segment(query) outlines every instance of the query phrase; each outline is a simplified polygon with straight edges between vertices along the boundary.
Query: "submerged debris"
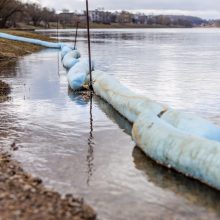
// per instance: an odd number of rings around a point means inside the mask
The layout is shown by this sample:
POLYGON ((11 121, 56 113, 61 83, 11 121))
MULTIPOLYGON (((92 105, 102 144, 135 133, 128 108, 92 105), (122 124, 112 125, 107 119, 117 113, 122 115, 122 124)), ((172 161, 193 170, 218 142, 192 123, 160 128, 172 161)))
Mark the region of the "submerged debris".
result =
POLYGON ((10 86, 4 82, 0 80, 0 103, 7 100, 8 98, 8 96, 7 96, 10 92, 10 86))
POLYGON ((10 93, 10 89, 9 85, 2 81, 0 81, 0 96, 5 96, 9 94, 10 93))

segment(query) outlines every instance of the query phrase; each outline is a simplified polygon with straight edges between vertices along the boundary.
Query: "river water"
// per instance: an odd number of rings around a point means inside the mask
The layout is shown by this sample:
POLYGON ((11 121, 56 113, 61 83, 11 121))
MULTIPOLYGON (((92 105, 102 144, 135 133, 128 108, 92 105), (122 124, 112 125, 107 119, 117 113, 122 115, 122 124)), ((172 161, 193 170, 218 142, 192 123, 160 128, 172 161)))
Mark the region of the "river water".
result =
MULTIPOLYGON (((71 193, 78 197, 82 197, 96 209, 99 219, 109 220, 178 219, 220 219, 220 193, 200 183, 175 172, 159 166, 143 154, 135 145, 130 136, 131 125, 104 101, 95 96, 91 97, 73 93, 68 88, 66 77, 66 72, 59 61, 61 57, 58 50, 45 49, 41 51, 21 58, 17 61, 1 65, 0 78, 12 85, 11 99, 0 104, 0 145, 7 149, 14 141, 20 149, 12 154, 23 166, 26 170, 42 178, 46 185, 64 194, 71 193)), ((220 29, 164 29, 126 30, 92 30, 92 56, 96 63, 96 68, 113 75, 132 90, 173 107, 205 117, 220 125, 220 61, 220 29)), ((86 32, 80 29, 77 45, 83 56, 87 55, 86 32)), ((73 44, 74 30, 60 30, 58 40, 73 44)), ((56 30, 40 32, 56 38, 56 30)))

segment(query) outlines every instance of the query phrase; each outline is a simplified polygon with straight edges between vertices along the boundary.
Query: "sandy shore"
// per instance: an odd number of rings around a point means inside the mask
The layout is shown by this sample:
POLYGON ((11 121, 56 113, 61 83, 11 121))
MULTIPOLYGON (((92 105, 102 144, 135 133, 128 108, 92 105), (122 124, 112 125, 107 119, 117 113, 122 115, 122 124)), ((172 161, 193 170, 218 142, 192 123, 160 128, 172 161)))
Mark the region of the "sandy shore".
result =
MULTIPOLYGON (((70 194, 62 198, 60 194, 51 190, 45 188, 41 179, 34 177, 23 170, 19 163, 11 159, 11 155, 3 151, 0 145, 0 220, 16 219, 33 220, 37 219, 48 220, 68 220, 72 219, 75 220, 91 220, 96 219, 96 213, 90 206, 86 205, 82 199, 76 199, 70 194)), ((0 39, 0 46, 1 50, 0 55, 0 65, 1 67, 1 62, 18 58, 20 56, 40 50, 42 47, 24 43, 16 42, 0 39)), ((21 36, 41 39, 52 41, 49 38, 33 33, 18 31, 10 31, 2 30, 5 32, 21 36)), ((4 82, 0 81, 0 103, 7 100, 8 96, 10 93, 10 87, 4 82)), ((16 144, 10 146, 12 151, 17 150, 16 144)))

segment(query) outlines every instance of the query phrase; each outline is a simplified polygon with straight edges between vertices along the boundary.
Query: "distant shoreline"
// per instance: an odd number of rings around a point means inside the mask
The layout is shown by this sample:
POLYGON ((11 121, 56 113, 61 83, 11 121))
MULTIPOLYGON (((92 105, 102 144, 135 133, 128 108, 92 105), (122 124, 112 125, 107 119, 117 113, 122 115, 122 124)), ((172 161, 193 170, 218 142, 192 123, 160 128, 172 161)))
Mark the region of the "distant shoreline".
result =
MULTIPOLYGON (((193 28, 217 28, 219 27, 211 26, 197 26, 189 27, 177 25, 171 25, 173 26, 155 24, 151 25, 141 24, 129 24, 131 23, 126 24, 114 23, 110 24, 96 23, 90 23, 90 28, 93 29, 157 29, 164 28, 169 29, 169 28, 173 29, 177 29, 182 28, 182 29, 193 28)), ((11 29, 18 30, 35 31, 33 30, 43 29, 48 30, 53 29, 57 29, 57 23, 55 22, 51 23, 50 22, 50 27, 48 28, 43 27, 45 26, 38 26, 26 25, 21 23, 15 28, 9 28, 11 29)), ((73 25, 63 25, 59 24, 58 27, 60 29, 72 29, 77 28, 73 25)), ((79 29, 86 29, 86 24, 80 24, 79 27, 79 29)), ((1 28, 0 30, 1 32, 1 28)))

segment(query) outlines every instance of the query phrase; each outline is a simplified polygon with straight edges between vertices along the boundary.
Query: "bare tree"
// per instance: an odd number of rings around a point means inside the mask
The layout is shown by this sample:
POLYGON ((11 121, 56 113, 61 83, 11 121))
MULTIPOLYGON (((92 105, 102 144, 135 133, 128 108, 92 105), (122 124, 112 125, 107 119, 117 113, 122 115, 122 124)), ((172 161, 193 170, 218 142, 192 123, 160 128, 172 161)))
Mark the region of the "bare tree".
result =
POLYGON ((7 4, 8 1, 9 3, 9 0, 0 0, 0 13, 3 8, 4 10, 4 8, 7 4))
POLYGON ((15 14, 19 12, 22 12, 23 5, 20 1, 14 0, 0 0, 0 28, 3 28, 7 26, 7 23, 10 18, 15 14))
POLYGON ((42 18, 42 9, 40 5, 35 3, 34 4, 30 4, 28 2, 25 6, 25 9, 27 14, 32 22, 34 26, 38 26, 42 20, 43 16, 42 18))
POLYGON ((49 22, 55 21, 57 20, 56 15, 56 13, 54 9, 51 9, 44 7, 41 13, 42 13, 42 21, 44 22, 45 26, 45 28, 50 28, 50 24, 49 22))

